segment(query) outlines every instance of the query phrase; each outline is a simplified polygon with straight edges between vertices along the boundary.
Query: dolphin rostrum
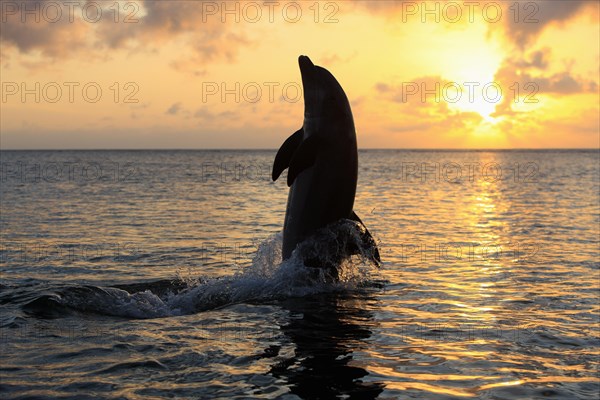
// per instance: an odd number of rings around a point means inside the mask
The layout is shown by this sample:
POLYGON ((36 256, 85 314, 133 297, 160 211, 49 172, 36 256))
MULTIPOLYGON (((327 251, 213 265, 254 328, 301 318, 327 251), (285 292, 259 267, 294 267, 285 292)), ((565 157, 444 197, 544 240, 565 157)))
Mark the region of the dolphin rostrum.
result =
MULTIPOLYGON (((362 222, 353 210, 358 171, 358 157, 355 127, 349 101, 344 91, 336 79, 328 70, 314 65, 307 56, 300 56, 298 60, 302 78, 305 109, 303 126, 283 143, 274 160, 272 175, 274 182, 286 168, 288 168, 287 183, 290 187, 284 224, 282 256, 284 260, 289 258, 298 245, 324 228, 345 219, 355 221, 362 247, 370 249, 369 258, 378 266, 380 262, 379 254, 375 242, 362 222)), ((356 248, 347 250, 356 253, 356 248)), ((309 265, 319 267, 324 265, 309 265)))

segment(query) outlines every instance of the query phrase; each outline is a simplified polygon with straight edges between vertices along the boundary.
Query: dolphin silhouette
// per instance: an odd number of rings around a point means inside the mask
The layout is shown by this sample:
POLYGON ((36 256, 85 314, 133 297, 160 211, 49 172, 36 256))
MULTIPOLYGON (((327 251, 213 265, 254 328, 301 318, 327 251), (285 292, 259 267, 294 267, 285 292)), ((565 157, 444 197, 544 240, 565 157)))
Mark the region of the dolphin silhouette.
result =
MULTIPOLYGON (((274 161, 272 173, 273 181, 277 180, 281 173, 288 167, 287 183, 290 187, 284 224, 282 256, 284 260, 289 258, 298 245, 324 228, 345 220, 355 221, 361 241, 358 245, 370 250, 369 258, 378 266, 380 262, 379 252, 374 240, 360 219, 353 210, 358 174, 358 158, 356 134, 352 113, 348 99, 340 84, 329 71, 319 66, 315 66, 307 56, 301 55, 298 60, 302 78, 305 110, 303 126, 286 140, 279 149, 274 161)), ((338 262, 345 257, 358 252, 357 247, 344 249, 348 254, 341 254, 338 262)), ((325 267, 317 262, 310 266, 325 267)), ((337 267, 328 265, 329 269, 337 267)))

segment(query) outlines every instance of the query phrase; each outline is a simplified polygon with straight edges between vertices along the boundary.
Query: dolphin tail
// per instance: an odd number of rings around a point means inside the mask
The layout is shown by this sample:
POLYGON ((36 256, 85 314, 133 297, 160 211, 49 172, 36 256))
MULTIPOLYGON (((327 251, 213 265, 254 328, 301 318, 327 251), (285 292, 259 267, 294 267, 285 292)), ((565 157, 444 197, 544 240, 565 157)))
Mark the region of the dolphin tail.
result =
POLYGON ((368 255, 372 262, 373 262, 379 267, 381 264, 381 260, 378 248, 375 240, 370 233, 365 225, 362 221, 353 210, 350 215, 349 219, 357 222, 364 228, 364 232, 361 233, 361 237, 362 243, 363 248, 369 249, 369 253, 368 255))
POLYGON ((289 137, 285 141, 282 145, 278 151, 274 161, 272 172, 272 180, 276 181, 280 175, 285 169, 289 167, 294 154, 302 142, 304 133, 303 127, 297 131, 289 137))

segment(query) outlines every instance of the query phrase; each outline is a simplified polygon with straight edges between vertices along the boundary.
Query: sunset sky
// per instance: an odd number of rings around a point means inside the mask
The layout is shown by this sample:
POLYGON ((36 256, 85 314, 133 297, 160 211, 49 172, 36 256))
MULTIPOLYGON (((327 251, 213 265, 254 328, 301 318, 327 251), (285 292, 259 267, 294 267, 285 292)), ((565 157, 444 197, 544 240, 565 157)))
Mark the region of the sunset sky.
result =
POLYGON ((0 122, 2 149, 93 148, 276 148, 302 124, 303 110, 298 55, 307 54, 314 63, 329 69, 343 86, 352 105, 360 148, 599 148, 600 3, 596 1, 396 2, 304 2, 98 1, 30 1, 2 1, 0 44, 2 94, 0 122))

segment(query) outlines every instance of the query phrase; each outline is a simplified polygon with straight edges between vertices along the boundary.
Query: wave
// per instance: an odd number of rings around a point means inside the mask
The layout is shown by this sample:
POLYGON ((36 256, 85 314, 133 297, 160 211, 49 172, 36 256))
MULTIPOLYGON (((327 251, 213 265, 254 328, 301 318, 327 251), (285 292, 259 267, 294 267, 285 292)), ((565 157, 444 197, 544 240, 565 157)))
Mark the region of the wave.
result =
POLYGON ((37 296, 21 307, 27 314, 44 318, 56 318, 76 312, 92 313, 122 317, 146 319, 190 314, 214 309, 237 303, 263 303, 293 297, 300 297, 320 293, 353 290, 373 286, 377 269, 368 256, 372 249, 364 248, 358 229, 347 229, 358 227, 354 221, 344 221, 307 240, 299 246, 288 260, 281 261, 282 233, 275 234, 260 244, 250 266, 232 276, 215 278, 191 277, 145 283, 139 283, 106 287, 87 285, 63 286, 37 296), (317 251, 322 265, 338 262, 340 249, 347 249, 349 241, 358 248, 357 255, 344 259, 338 267, 336 280, 327 275, 327 269, 306 266, 304 262, 308 253, 313 260, 317 251), (340 239, 339 228, 346 232, 356 232, 340 239))

